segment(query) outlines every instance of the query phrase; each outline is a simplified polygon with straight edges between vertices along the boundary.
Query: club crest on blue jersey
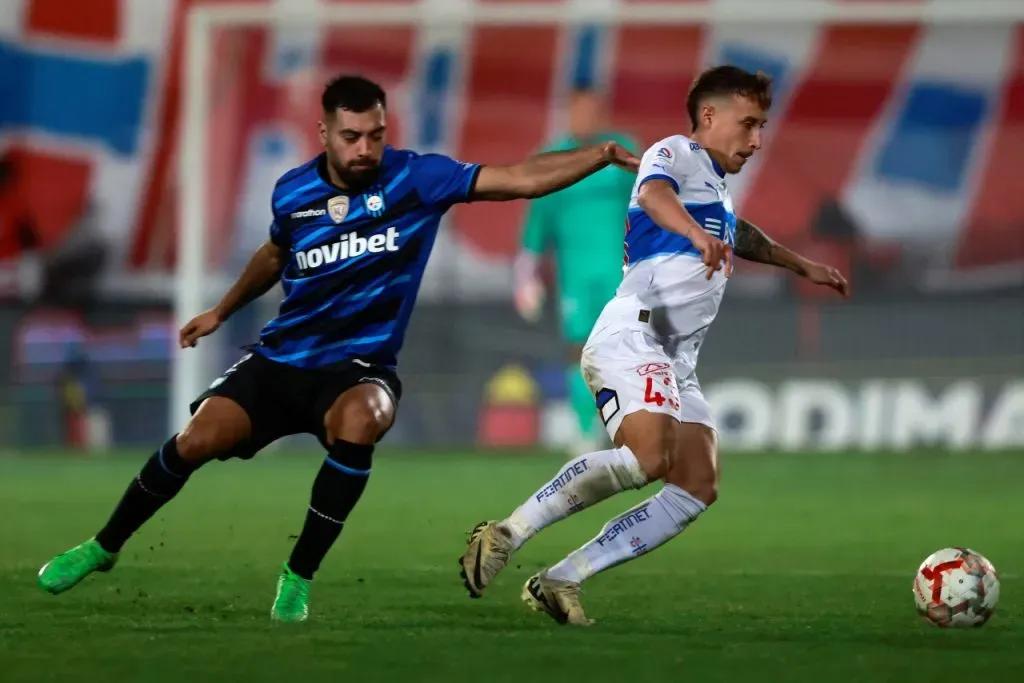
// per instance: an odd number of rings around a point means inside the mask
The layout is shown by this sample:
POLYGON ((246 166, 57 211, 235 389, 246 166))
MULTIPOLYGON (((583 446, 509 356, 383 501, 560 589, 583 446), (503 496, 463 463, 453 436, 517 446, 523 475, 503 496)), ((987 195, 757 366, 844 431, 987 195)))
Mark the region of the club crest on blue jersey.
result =
POLYGON ((349 211, 349 198, 346 196, 337 196, 330 199, 327 204, 327 210, 328 214, 335 224, 343 222, 349 211))
POLYGON ((364 203, 367 214, 374 217, 379 217, 385 211, 385 204, 383 194, 374 192, 367 194, 364 198, 364 203))

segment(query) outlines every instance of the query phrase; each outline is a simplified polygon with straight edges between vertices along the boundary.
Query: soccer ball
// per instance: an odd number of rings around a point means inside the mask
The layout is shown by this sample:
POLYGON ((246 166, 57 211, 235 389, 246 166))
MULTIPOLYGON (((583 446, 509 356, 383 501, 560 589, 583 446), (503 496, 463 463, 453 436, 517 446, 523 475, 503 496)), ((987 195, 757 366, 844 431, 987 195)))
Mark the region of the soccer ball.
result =
POLYGON ((913 583, 913 593, 919 614, 931 623, 942 628, 981 627, 992 615, 999 599, 1000 585, 997 571, 988 559, 970 548, 943 548, 926 558, 919 568, 913 583))

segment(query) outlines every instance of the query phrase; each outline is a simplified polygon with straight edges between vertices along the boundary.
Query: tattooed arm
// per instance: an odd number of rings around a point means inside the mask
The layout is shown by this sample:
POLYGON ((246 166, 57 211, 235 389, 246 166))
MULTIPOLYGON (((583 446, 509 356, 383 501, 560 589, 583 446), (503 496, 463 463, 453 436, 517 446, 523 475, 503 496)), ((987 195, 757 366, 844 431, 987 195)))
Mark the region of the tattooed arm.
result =
POLYGON ((777 243, 756 226, 748 221, 737 217, 735 246, 733 250, 735 255, 749 261, 764 263, 786 268, 801 276, 806 276, 807 260, 797 254, 777 243))
POLYGON ((735 255, 746 260, 773 265, 787 269, 818 284, 829 286, 837 291, 845 297, 849 295, 849 284, 837 269, 810 260, 774 241, 755 225, 741 218, 737 218, 736 229, 736 239, 733 251, 735 255))

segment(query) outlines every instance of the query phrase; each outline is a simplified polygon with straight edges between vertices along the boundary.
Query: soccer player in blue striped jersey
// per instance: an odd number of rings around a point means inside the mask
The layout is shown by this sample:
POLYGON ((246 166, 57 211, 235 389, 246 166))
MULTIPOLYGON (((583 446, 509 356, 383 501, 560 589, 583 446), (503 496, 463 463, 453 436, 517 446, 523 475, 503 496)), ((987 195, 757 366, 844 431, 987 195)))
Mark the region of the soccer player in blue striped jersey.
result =
POLYGON ((272 194, 270 236, 219 304, 188 322, 179 333, 183 349, 217 330, 225 319, 281 281, 285 295, 278 316, 265 325, 256 344, 191 404, 192 418, 184 429, 161 446, 142 468, 97 536, 51 560, 38 574, 41 587, 54 595, 68 590, 94 571, 110 571, 127 539, 180 490, 199 467, 213 459, 250 458, 275 439, 300 432, 316 435, 328 454, 315 479, 304 526, 279 579, 271 617, 281 621, 304 621, 308 616, 310 582, 367 484, 375 444, 391 427, 401 392, 396 361, 442 215, 456 203, 539 197, 569 186, 611 164, 636 171, 640 159, 613 141, 570 151, 541 154, 511 166, 493 166, 460 162, 444 156, 396 149, 386 145, 386 94, 377 84, 358 76, 342 76, 329 83, 323 93, 319 133, 324 152, 280 177, 272 194))

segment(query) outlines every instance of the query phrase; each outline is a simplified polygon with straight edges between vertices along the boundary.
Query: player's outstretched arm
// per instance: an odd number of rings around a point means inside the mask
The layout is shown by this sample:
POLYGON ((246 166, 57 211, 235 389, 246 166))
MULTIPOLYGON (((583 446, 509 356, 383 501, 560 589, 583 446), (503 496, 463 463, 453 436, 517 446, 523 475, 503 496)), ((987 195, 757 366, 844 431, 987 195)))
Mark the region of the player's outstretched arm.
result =
POLYGON ((737 256, 746 260, 773 265, 788 269, 800 276, 834 289, 845 297, 849 297, 850 289, 848 282, 838 270, 830 266, 812 261, 774 241, 755 225, 741 218, 737 218, 736 229, 736 240, 734 251, 737 256))
POLYGON ((729 246, 703 229, 679 202, 675 187, 668 181, 659 177, 643 183, 637 197, 638 204, 657 225, 664 229, 686 237, 701 253, 703 262, 707 267, 706 277, 710 279, 714 272, 724 268, 726 277, 732 274, 732 253, 729 246))
POLYGON ((265 293, 278 281, 285 264, 285 253, 283 249, 268 240, 254 254, 240 276, 219 303, 213 308, 195 317, 180 330, 179 341, 181 348, 194 347, 200 338, 212 333, 235 312, 265 293))
POLYGON ((614 141, 572 150, 541 153, 512 166, 485 166, 481 168, 471 199, 479 201, 500 201, 538 198, 568 187, 611 164, 636 172, 640 158, 614 141))

